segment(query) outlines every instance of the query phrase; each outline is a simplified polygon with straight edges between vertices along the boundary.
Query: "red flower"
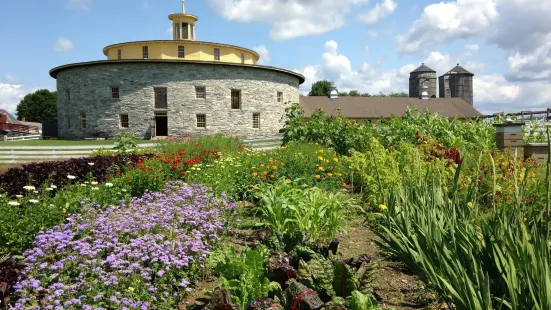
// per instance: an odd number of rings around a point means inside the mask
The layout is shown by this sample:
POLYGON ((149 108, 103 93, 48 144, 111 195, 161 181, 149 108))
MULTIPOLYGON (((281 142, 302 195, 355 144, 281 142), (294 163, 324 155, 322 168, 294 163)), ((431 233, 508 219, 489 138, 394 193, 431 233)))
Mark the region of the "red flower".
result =
POLYGON ((184 172, 182 171, 178 173, 180 174, 178 175, 183 176, 184 174, 184 172))
POLYGON ((532 201, 531 200, 530 198, 526 198, 525 201, 526 204, 528 204, 532 201))
POLYGON ((190 165, 191 163, 191 161, 189 160, 187 160, 185 161, 184 162, 185 165, 190 165))
POLYGON ((141 171, 145 171, 146 169, 146 167, 142 165, 141 164, 140 169, 141 171))
POLYGON ((121 172, 121 170, 115 170, 115 171, 119 176, 121 172))
POLYGON ((179 166, 176 165, 172 166, 173 171, 174 170, 177 170, 179 168, 177 167, 179 166))
POLYGON ((126 178, 125 180, 127 183, 130 182, 130 178, 126 178))
POLYGON ((168 176, 167 174, 166 179, 169 180, 170 178, 169 174, 168 176))

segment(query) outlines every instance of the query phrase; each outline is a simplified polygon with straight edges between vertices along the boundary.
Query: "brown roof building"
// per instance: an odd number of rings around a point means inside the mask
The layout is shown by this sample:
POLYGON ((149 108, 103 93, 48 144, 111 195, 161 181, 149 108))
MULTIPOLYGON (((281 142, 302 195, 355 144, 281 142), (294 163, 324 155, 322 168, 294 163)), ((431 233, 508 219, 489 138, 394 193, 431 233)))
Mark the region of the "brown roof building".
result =
POLYGON ((310 116, 314 112, 320 108, 326 112, 335 115, 340 112, 346 118, 357 119, 376 120, 382 118, 388 118, 392 116, 402 116, 408 108, 412 109, 429 110, 434 113, 438 113, 440 116, 450 118, 475 118, 483 115, 469 104, 460 98, 437 98, 423 99, 408 97, 348 97, 331 98, 324 96, 301 96, 299 103, 306 115, 310 116))

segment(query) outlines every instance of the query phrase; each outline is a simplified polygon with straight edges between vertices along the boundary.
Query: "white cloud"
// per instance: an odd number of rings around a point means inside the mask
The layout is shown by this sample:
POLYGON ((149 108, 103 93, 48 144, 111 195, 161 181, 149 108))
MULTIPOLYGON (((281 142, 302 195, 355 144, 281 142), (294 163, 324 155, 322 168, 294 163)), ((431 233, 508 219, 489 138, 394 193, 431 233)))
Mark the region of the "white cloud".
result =
POLYGON ((15 77, 11 75, 8 73, 6 73, 3 77, 5 81, 7 81, 9 83, 15 84, 19 82, 19 80, 15 77))
POLYGON ((67 8, 72 9, 88 11, 91 9, 92 1, 93 0, 69 0, 67 4, 67 8))
POLYGON ((366 33, 369 35, 369 36, 374 38, 378 37, 378 33, 374 31, 370 30, 366 33))
POLYGON ((532 53, 525 53, 525 54, 518 52, 508 58, 509 71, 506 76, 509 81, 546 81, 551 82, 551 41, 534 50, 532 53))
POLYGON ((382 2, 376 4, 374 8, 366 12, 359 15, 358 18, 363 22, 368 25, 372 25, 385 18, 392 14, 395 10, 397 8, 398 4, 392 0, 382 0, 382 2))
POLYGON ((264 65, 270 62, 271 58, 270 54, 266 47, 264 45, 261 45, 251 48, 260 55, 260 58, 258 62, 257 63, 261 65, 264 65))
POLYGON ((273 40, 285 40, 304 36, 317 35, 329 32, 340 28, 345 24, 347 15, 358 7, 369 2, 369 0, 266 0, 260 1, 256 0, 209 0, 210 7, 218 14, 228 20, 233 20, 247 22, 262 22, 271 24, 270 35, 273 40))
MULTIPOLYGON (((484 68, 485 64, 473 61, 463 55, 448 54, 434 51, 429 53, 423 63, 435 70, 439 76, 450 70, 459 62, 461 66, 475 74, 474 81, 474 102, 475 108, 484 113, 491 113, 501 111, 514 111, 545 108, 551 105, 551 83, 523 81, 525 82, 510 82, 505 76, 497 74, 476 74, 484 68)), ((321 57, 321 64, 309 65, 295 71, 305 75, 306 81, 300 88, 302 94, 306 94, 310 91, 312 83, 324 79, 333 81, 340 91, 357 90, 361 92, 368 92, 372 94, 396 92, 408 92, 409 73, 421 64, 406 64, 396 69, 380 70, 368 63, 363 63, 358 66, 353 66, 348 58, 344 55, 339 53, 337 41, 327 41, 321 57)))
POLYGON ((4 109, 11 113, 14 113, 18 104, 23 98, 26 93, 22 85, 8 84, 0 83, 0 109, 4 109))
POLYGON ((466 54, 467 56, 471 56, 475 54, 479 51, 480 48, 478 44, 468 44, 465 46, 466 50, 466 54))
POLYGON ((69 52, 73 50, 74 45, 72 41, 66 38, 62 37, 60 37, 56 42, 53 48, 54 51, 57 52, 69 52))
MULTIPOLYGON (((398 52, 409 54, 419 52, 443 43, 451 42, 457 39, 479 36, 485 34, 499 16, 497 9, 497 0, 458 0, 451 2, 442 2, 435 4, 428 5, 424 10, 419 19, 415 21, 406 33, 396 37, 398 44, 398 52)), ((521 0, 511 0, 514 1, 523 1, 521 0)))

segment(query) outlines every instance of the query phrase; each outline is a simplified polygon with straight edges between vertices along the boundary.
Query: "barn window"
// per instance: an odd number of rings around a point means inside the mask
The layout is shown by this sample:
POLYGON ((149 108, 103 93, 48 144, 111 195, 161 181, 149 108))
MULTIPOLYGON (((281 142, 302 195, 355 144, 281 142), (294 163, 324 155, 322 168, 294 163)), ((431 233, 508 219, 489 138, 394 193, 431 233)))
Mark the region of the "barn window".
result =
POLYGON ((279 103, 283 103, 283 92, 277 92, 277 102, 279 103))
POLYGON ((190 32, 191 40, 194 40, 194 26, 192 23, 190 26, 190 32))
POLYGON ((118 60, 121 60, 122 58, 122 51, 123 50, 119 49, 118 48, 117 55, 118 60))
POLYGON ((66 92, 66 100, 69 101, 70 101, 71 97, 71 94, 69 89, 67 89, 66 92))
POLYGON ((85 129, 87 124, 86 123, 86 113, 82 113, 80 114, 81 128, 84 129, 85 129))
POLYGON ((189 39, 188 23, 182 23, 182 39, 186 40, 189 39))
POLYGON ((167 109, 167 88, 154 88, 155 98, 155 108, 160 109, 167 109))
POLYGON ((66 119, 66 128, 69 129, 70 129, 71 125, 70 118, 69 116, 66 116, 65 121, 66 119))
POLYGON ((197 128, 206 128, 206 115, 204 114, 198 114, 196 115, 197 123, 197 128))
POLYGON ((201 99, 205 99, 206 97, 206 88, 203 86, 196 86, 195 88, 196 94, 196 98, 201 99))
POLYGON ((148 55, 148 46, 143 46, 142 49, 143 59, 147 59, 149 58, 148 55))
POLYGON ((174 38, 176 40, 180 40, 180 24, 178 23, 176 23, 174 27, 175 27, 174 38))
POLYGON ((231 93, 231 109, 241 109, 241 91, 239 90, 232 90, 231 93))
POLYGON ((123 128, 129 128, 129 119, 128 114, 124 113, 126 114, 120 114, 120 127, 123 128))
POLYGON ((178 58, 185 58, 185 51, 184 46, 178 46, 178 58))
POLYGON ((241 63, 244 64, 245 62, 245 54, 243 53, 241 53, 241 63))
POLYGON ((253 113, 253 128, 258 129, 260 128, 260 113, 253 113))
POLYGON ((214 60, 219 61, 220 59, 220 49, 218 48, 214 48, 214 60))
POLYGON ((120 97, 119 87, 111 87, 111 98, 114 99, 119 99, 120 97))

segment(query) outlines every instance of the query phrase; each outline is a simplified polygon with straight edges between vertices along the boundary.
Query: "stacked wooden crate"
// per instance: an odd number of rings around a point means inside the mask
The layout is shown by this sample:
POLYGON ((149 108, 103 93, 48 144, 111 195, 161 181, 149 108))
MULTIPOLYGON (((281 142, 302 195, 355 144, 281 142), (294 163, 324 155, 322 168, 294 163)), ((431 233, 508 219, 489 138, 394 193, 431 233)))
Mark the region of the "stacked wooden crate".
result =
POLYGON ((537 162, 543 164, 547 163, 549 147, 550 146, 546 143, 529 143, 524 146, 525 159, 530 157, 534 158, 537 162))
POLYGON ((520 157, 524 157, 524 142, 523 137, 522 126, 526 123, 516 122, 506 122, 501 124, 493 124, 496 128, 496 139, 497 147, 501 149, 508 150, 514 155, 520 157))

